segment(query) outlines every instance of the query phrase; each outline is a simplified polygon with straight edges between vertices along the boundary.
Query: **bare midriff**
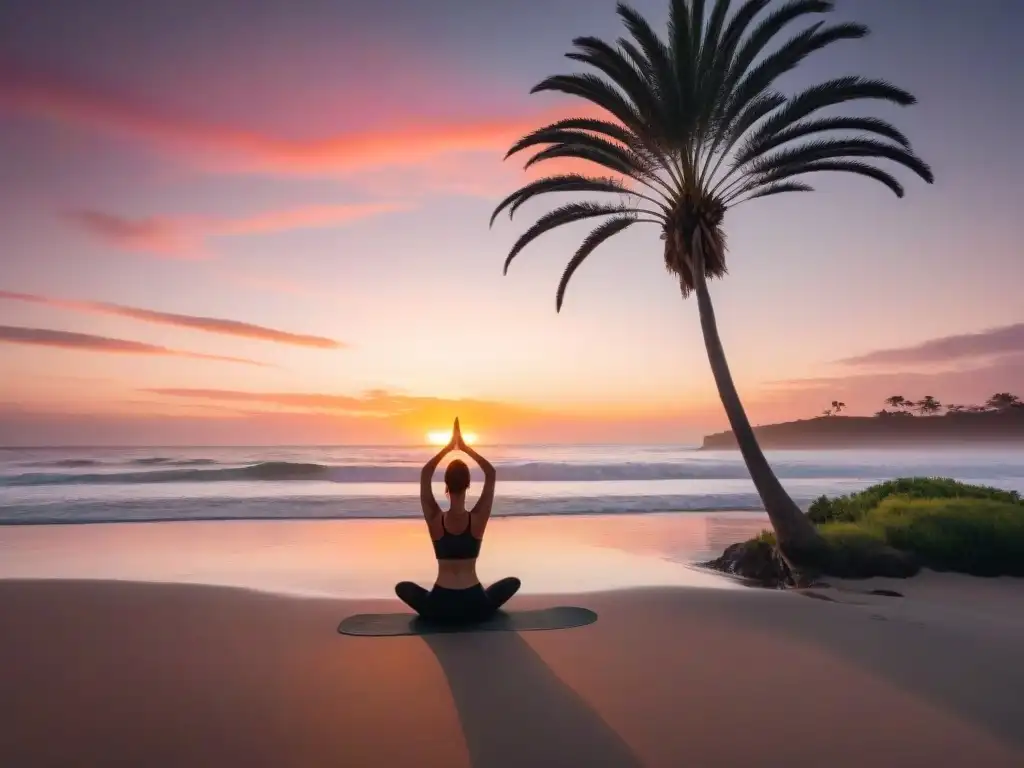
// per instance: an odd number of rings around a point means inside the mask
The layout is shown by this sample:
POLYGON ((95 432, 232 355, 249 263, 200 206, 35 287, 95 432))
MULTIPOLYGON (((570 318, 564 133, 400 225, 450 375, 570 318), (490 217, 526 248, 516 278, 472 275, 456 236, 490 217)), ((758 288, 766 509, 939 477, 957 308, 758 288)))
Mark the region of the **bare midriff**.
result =
POLYGON ((476 571, 477 558, 469 559, 438 560, 438 574, 435 582, 437 586, 452 589, 467 589, 480 583, 476 571))

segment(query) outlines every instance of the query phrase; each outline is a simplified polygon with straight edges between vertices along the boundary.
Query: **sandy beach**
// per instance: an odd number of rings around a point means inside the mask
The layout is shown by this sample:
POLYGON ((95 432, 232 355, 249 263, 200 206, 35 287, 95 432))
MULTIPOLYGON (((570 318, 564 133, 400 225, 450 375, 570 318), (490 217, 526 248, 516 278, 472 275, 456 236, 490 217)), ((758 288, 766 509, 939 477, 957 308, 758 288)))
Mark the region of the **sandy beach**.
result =
MULTIPOLYGON (((842 583, 814 590, 819 596, 738 588, 726 579, 701 574, 690 584, 517 596, 513 608, 576 604, 598 612, 597 624, 563 631, 380 638, 351 638, 335 632, 341 618, 359 612, 400 610, 397 600, 306 596, 232 587, 133 581, 7 578, 0 580, 0 656, 4 661, 4 684, 0 688, 0 765, 24 767, 98 765, 197 766, 666 766, 1020 766, 1024 761, 1021 647, 1024 642, 1024 586, 1012 580, 985 580, 929 573, 894 585, 906 598, 863 595, 878 583, 842 583)), ((6 553, 14 536, 52 537, 65 529, 4 532, 6 553)), ((595 548, 591 565, 603 568, 595 548)), ((127 526, 141 536, 146 526, 127 526)))

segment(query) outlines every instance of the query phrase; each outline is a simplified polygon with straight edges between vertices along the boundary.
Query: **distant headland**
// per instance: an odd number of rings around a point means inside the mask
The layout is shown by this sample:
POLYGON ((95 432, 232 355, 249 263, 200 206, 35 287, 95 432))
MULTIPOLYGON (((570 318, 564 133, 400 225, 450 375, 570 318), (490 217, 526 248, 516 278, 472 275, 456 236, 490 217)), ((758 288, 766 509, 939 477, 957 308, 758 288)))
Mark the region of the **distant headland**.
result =
MULTIPOLYGON (((755 427, 754 431, 762 449, 834 449, 1008 444, 1024 445, 1024 402, 1011 393, 996 393, 982 406, 944 405, 930 395, 916 402, 897 395, 886 399, 886 408, 869 417, 839 415, 847 406, 836 400, 820 417, 755 427)), ((701 450, 736 450, 738 445, 731 430, 705 436, 701 450)))

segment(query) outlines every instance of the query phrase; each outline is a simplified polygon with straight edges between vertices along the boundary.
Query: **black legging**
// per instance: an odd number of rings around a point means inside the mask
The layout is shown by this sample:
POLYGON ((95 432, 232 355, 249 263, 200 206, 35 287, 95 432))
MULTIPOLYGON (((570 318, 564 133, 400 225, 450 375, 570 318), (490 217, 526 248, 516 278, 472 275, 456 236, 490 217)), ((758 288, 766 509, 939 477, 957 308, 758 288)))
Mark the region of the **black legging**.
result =
POLYGON ((440 621, 480 621, 489 618, 519 590, 521 583, 518 578, 509 577, 500 580, 485 589, 480 584, 464 589, 453 589, 442 587, 436 585, 429 591, 411 582, 402 582, 395 586, 396 595, 424 619, 440 621))

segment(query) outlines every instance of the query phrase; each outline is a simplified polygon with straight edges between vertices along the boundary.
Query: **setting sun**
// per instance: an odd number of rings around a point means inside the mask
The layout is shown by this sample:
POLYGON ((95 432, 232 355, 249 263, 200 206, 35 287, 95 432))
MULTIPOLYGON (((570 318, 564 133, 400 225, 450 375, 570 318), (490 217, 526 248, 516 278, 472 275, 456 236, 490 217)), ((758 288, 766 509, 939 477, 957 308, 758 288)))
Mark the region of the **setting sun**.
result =
MULTIPOLYGON (((429 444, 441 446, 448 443, 452 437, 452 430, 437 430, 428 432, 426 437, 429 444)), ((463 441, 467 444, 474 444, 478 438, 474 433, 464 432, 462 434, 463 441)))

